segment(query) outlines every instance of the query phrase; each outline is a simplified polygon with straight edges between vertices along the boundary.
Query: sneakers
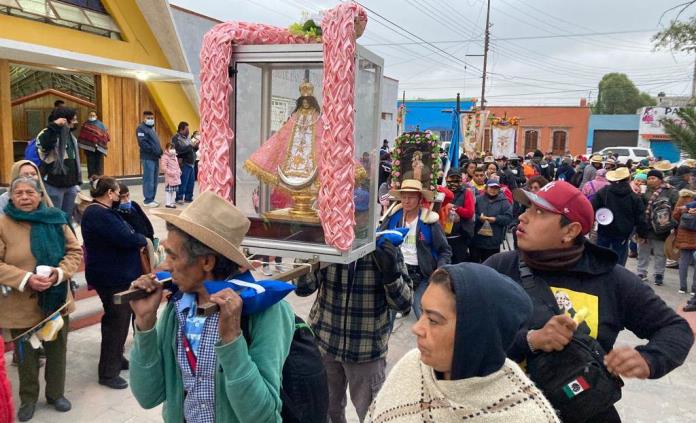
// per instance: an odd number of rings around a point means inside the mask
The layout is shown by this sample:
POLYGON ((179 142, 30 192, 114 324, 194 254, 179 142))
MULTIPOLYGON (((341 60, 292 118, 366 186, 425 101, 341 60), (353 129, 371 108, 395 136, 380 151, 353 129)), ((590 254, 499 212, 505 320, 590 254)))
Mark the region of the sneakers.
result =
POLYGON ((108 379, 99 379, 99 384, 116 390, 125 389, 129 386, 126 380, 119 376, 108 379))
POLYGON ((149 203, 144 203, 144 206, 150 208, 155 208, 160 206, 159 202, 153 201, 149 203))
POLYGON ((658 286, 662 286, 663 284, 663 275, 655 275, 655 278, 654 285, 658 286))
POLYGON ((185 204, 184 200, 182 199, 178 200, 176 200, 176 204, 182 205, 185 204))
POLYGON ((683 307, 683 311, 688 312, 692 312, 696 311, 696 302, 690 302, 685 306, 683 307))
POLYGON ((647 283, 648 280, 647 275, 641 274, 637 274, 638 278, 640 278, 643 283, 647 283))
POLYGON ((56 410, 60 412, 66 412, 70 410, 71 410, 72 406, 69 400, 68 400, 63 396, 62 396, 54 400, 47 398, 47 402, 49 405, 53 405, 55 409, 56 410))
POLYGON ((678 261, 674 260, 667 259, 666 262, 665 267, 674 269, 678 268, 678 261))
POLYGON ((32 419, 34 414, 36 405, 34 404, 22 404, 18 411, 17 416, 18 421, 23 422, 24 422, 28 421, 32 419))
POLYGON ((686 294, 686 290, 684 289, 679 289, 678 292, 680 294, 686 294))
POLYGON ((167 204, 166 206, 165 204, 165 208, 169 208, 174 209, 176 208, 176 205, 172 204, 171 205, 167 204))

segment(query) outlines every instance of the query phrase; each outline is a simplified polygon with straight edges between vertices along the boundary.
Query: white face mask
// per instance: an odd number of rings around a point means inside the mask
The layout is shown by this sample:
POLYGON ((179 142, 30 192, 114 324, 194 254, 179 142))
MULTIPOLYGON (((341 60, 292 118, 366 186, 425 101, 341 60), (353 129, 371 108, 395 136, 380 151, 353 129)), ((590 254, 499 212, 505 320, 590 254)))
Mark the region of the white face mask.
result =
POLYGON ((90 117, 89 116, 88 121, 93 122, 97 120, 97 118, 95 117, 90 117))
POLYGON ((146 119, 145 122, 146 125, 150 126, 154 126, 155 122, 155 120, 153 119, 146 119))
POLYGON ((176 149, 172 148, 173 149, 169 149, 169 152, 172 154, 176 154, 176 149))

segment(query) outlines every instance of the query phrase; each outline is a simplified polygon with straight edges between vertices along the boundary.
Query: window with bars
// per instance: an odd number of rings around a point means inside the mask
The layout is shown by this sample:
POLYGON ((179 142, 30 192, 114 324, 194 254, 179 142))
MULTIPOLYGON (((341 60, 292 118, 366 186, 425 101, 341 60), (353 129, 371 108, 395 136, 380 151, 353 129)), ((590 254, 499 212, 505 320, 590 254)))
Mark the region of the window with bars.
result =
POLYGON ((538 149, 538 145, 539 131, 537 130, 525 130, 524 143, 524 153, 533 152, 538 149))
POLYGON ((81 31, 114 39, 121 40, 120 29, 99 0, 0 0, 0 13, 71 28, 81 31))
POLYGON ((553 155, 561 155, 565 154, 566 150, 567 138, 567 132, 564 130, 554 130, 552 136, 552 151, 553 155))

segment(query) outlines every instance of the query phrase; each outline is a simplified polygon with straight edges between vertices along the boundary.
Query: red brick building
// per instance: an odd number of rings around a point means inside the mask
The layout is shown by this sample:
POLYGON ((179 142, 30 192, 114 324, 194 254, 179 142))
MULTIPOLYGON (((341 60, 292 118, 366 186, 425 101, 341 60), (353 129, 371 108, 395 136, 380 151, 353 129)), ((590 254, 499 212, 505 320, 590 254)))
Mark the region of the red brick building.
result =
MULTIPOLYGON (((551 152, 555 155, 563 155, 568 149, 574 155, 585 154, 589 119, 591 112, 584 99, 582 99, 579 106, 493 106, 487 107, 491 114, 500 117, 507 115, 508 118, 516 117, 520 119, 516 135, 516 151, 519 156, 539 149, 544 153, 551 152)), ((489 121, 485 132, 484 147, 485 151, 490 151, 490 123, 489 121)))

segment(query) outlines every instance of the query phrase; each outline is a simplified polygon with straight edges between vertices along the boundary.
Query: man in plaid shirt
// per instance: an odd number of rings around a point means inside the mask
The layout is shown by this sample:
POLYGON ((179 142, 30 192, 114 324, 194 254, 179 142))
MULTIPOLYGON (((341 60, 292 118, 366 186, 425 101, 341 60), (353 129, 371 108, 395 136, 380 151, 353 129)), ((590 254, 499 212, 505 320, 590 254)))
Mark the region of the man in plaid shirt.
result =
POLYGON ((329 389, 329 416, 333 423, 345 423, 346 389, 348 385, 351 398, 361 422, 365 417, 369 407, 385 380, 386 357, 393 316, 397 311, 406 315, 410 310, 412 292, 408 275, 400 250, 387 240, 372 253, 349 264, 332 264, 296 281, 297 288, 296 293, 300 296, 309 296, 318 290, 318 294, 310 312, 310 324, 316 335, 327 373, 329 389))

